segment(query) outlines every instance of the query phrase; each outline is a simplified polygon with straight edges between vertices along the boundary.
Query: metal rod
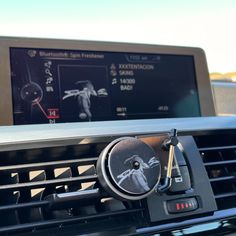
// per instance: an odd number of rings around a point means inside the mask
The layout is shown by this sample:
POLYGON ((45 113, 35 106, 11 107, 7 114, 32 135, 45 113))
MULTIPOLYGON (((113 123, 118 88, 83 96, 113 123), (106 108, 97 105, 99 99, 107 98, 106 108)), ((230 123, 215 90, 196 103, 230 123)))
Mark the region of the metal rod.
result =
POLYGON ((165 141, 164 140, 163 146, 164 150, 168 150, 169 148, 169 152, 168 161, 167 170, 166 177, 165 177, 163 185, 157 187, 156 190, 157 192, 161 192, 162 193, 166 191, 171 187, 172 181, 172 173, 174 157, 174 145, 175 147, 178 143, 177 135, 177 131, 178 130, 175 129, 171 130, 171 135, 169 139, 165 141))
POLYGON ((167 173, 167 177, 170 178, 171 178, 173 166, 174 154, 174 146, 172 145, 170 145, 169 154, 168 162, 167 173))

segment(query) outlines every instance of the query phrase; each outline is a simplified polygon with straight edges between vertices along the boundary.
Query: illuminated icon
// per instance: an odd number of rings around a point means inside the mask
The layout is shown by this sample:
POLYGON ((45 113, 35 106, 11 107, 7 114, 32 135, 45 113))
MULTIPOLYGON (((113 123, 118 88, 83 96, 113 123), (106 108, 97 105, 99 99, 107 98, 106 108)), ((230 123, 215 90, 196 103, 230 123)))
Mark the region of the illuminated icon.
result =
POLYGON ((110 72, 111 76, 116 76, 117 74, 116 68, 115 64, 111 64, 110 68, 110 72))
POLYGON ((52 64, 52 61, 48 61, 44 63, 44 66, 47 68, 51 68, 52 64))
POLYGON ((53 78, 52 77, 48 77, 46 81, 46 84, 51 84, 53 80, 53 78))
POLYGON ((179 210, 180 210, 180 204, 178 203, 176 203, 176 209, 179 210))
POLYGON ((51 119, 56 119, 60 118, 59 115, 59 109, 57 108, 49 108, 48 110, 47 108, 48 114, 48 118, 51 119))
POLYGON ((54 119, 49 119, 49 123, 51 124, 55 124, 56 122, 56 120, 54 119))
POLYGON ((117 76, 117 74, 116 70, 111 70, 110 72, 111 76, 114 76, 112 77, 117 76))
POLYGON ((31 103, 40 102, 42 99, 43 95, 43 91, 41 87, 36 83, 32 82, 29 83, 24 85, 21 89, 20 94, 22 99, 27 102, 31 103))
POLYGON ((47 86, 46 89, 47 92, 54 92, 54 90, 52 86, 47 86))
POLYGON ((113 78, 112 82, 112 86, 113 85, 117 84, 117 78, 113 78))
POLYGON ((111 70, 116 70, 116 68, 115 64, 111 64, 110 69, 111 70))
POLYGON ((37 51, 35 50, 28 50, 28 55, 31 57, 35 57, 37 53, 37 51))
POLYGON ((46 70, 45 68, 45 74, 52 76, 52 75, 51 71, 47 68, 46 70))

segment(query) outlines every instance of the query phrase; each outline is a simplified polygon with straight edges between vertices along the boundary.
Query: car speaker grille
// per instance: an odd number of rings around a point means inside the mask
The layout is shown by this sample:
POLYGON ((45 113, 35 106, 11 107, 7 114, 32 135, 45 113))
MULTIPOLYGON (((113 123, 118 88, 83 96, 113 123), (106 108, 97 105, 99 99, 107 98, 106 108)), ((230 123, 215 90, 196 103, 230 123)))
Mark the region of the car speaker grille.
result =
POLYGON ((217 204, 219 210, 231 208, 236 206, 236 133, 220 133, 218 134, 206 135, 194 137, 199 149, 202 158, 209 177, 210 182, 214 193, 217 204))
POLYGON ((63 232, 63 228, 69 226, 76 227, 76 234, 81 233, 102 232, 111 228, 119 227, 128 228, 144 224, 143 216, 144 210, 140 201, 130 203, 116 200, 102 190, 97 180, 96 167, 96 163, 99 155, 107 143, 88 144, 72 145, 57 147, 37 148, 7 151, 0 152, 0 234, 20 234, 29 233, 34 234, 42 230, 53 228, 55 233, 55 227, 59 233, 63 232), (69 202, 66 201, 56 207, 52 207, 50 197, 80 192, 86 193, 87 201, 82 201, 78 200, 69 202), (94 192, 96 196, 93 196, 94 192))

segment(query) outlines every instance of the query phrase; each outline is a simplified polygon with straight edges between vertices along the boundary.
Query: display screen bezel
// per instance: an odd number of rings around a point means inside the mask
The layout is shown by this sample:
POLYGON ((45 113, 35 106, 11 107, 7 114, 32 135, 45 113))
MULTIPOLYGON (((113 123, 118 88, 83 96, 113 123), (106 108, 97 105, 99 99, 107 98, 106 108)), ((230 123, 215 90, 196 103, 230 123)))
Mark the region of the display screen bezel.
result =
POLYGON ((44 49, 77 50, 109 52, 134 53, 159 54, 174 55, 192 56, 194 63, 197 87, 199 96, 200 110, 202 116, 214 116, 215 113, 213 101, 206 60, 203 50, 198 48, 165 46, 137 44, 121 43, 100 42, 82 41, 61 40, 43 39, 12 38, 11 38, 0 38, 0 50, 2 57, 0 57, 0 75, 1 79, 0 84, 0 93, 2 97, 0 100, 0 110, 1 114, 0 121, 0 125, 14 125, 13 119, 12 92, 10 58, 10 48, 33 48, 44 49))

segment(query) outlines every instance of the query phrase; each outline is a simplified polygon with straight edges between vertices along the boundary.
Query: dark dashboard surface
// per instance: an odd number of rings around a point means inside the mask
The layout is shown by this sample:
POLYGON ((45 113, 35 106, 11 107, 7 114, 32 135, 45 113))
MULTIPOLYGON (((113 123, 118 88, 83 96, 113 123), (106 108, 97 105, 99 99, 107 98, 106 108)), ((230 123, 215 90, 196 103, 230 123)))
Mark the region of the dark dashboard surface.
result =
MULTIPOLYGON (((113 232, 114 235, 154 235, 152 234, 164 235, 234 235, 235 229, 235 217, 236 213, 234 193, 223 188, 221 193, 214 185, 222 182, 226 184, 229 178, 233 178, 233 168, 235 162, 233 153, 229 155, 229 151, 235 151, 235 141, 236 119, 233 117, 210 117, 206 118, 194 118, 162 119, 152 120, 147 123, 145 120, 133 121, 94 122, 87 126, 88 123, 79 123, 47 125, 14 126, 0 128, 0 144, 1 152, 6 153, 14 152, 16 149, 24 153, 24 158, 29 158, 28 163, 22 164, 27 160, 21 159, 22 172, 34 160, 30 157, 31 149, 42 149, 48 148, 61 150, 61 146, 69 146, 73 145, 80 146, 96 145, 109 142, 114 139, 125 136, 150 137, 167 132, 173 127, 178 128, 179 140, 184 150, 187 165, 191 175, 193 190, 178 195, 174 194, 161 196, 151 195, 147 200, 148 207, 152 222, 145 225, 137 226, 136 230, 128 232, 123 230, 113 232), (180 213, 171 217, 171 219, 169 214, 158 219, 162 211, 162 202, 170 201, 177 199, 191 199, 196 196, 201 207, 196 211, 192 213, 180 213), (209 185, 205 190, 205 195, 212 187, 214 191, 214 198, 216 198, 218 210, 215 210, 208 213, 199 213, 215 201, 213 199, 205 205, 203 193, 198 186, 202 188, 204 184, 208 182, 209 177, 212 186, 209 185), (216 165, 226 165, 229 176, 219 175, 220 167, 217 171, 214 169, 216 165), (207 176, 200 158, 203 158, 204 164, 207 168, 208 177, 207 176), (218 152, 223 154, 222 159, 217 159, 218 152), (229 198, 230 205, 221 204, 229 198), (196 144, 191 144, 193 141, 193 136, 196 144), (154 212, 159 212, 156 216, 154 212)), ((14 155, 10 155, 12 160, 7 157, 5 167, 8 168, 6 164, 14 159, 14 155)), ((68 229, 67 233, 75 234, 76 230, 69 231, 68 229)), ((58 230, 58 235, 67 235, 58 230)), ((6 228, 0 228, 0 232, 5 232, 6 228)), ((39 227, 33 226, 37 228, 36 232, 41 232, 39 227)), ((56 161, 55 157, 51 156, 52 160, 56 161)), ((16 171, 17 166, 11 166, 16 171)), ((143 217, 143 221, 148 220, 143 217)), ((1 154, 0 158, 4 158, 1 154)), ((4 184, 1 188, 5 188, 4 184)), ((2 171, 4 166, 1 167, 2 171)))

